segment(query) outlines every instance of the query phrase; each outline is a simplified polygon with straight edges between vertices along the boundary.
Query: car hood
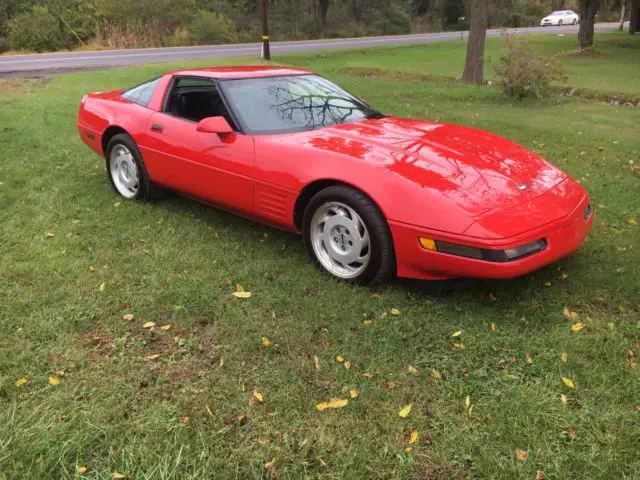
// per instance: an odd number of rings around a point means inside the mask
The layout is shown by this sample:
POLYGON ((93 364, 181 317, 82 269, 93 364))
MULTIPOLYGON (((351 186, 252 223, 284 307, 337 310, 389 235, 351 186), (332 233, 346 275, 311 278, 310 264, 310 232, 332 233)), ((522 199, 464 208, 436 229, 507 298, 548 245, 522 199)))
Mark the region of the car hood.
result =
POLYGON ((448 124, 412 120, 393 117, 378 119, 324 128, 307 140, 307 144, 313 148, 327 150, 348 155, 356 160, 387 169, 389 173, 426 190, 433 190, 453 201, 471 217, 486 215, 529 201, 543 194, 564 180, 566 175, 537 155, 521 146, 493 134, 472 128, 448 124))

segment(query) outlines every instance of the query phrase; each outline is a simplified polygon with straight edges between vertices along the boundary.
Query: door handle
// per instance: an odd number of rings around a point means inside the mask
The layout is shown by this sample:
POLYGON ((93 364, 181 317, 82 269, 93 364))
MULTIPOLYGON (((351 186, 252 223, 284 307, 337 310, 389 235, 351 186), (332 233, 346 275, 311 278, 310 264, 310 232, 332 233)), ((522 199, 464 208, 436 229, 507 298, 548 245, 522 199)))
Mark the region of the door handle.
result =
POLYGON ((162 132, 164 127, 162 125, 156 124, 152 124, 151 129, 152 131, 161 132, 162 132))

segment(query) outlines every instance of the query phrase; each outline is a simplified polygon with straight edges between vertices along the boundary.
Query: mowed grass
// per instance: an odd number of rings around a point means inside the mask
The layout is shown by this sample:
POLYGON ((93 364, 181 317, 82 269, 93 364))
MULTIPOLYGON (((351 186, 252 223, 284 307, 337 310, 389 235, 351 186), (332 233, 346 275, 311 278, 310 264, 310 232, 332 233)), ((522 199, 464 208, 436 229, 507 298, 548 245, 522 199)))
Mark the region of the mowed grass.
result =
MULTIPOLYGON (((465 124, 507 136, 541 154, 583 183, 592 196, 596 219, 590 238, 575 255, 524 278, 502 282, 478 282, 451 289, 425 282, 394 281, 374 288, 354 287, 332 281, 309 264, 300 239, 175 196, 154 204, 121 201, 108 187, 104 162, 82 144, 75 130, 77 105, 84 92, 129 86, 180 64, 87 72, 54 77, 45 82, 12 81, 0 85, 0 478, 110 478, 115 471, 134 479, 269 478, 419 478, 535 478, 539 470, 545 478, 637 478, 640 467, 640 386, 636 356, 640 348, 640 240, 640 165, 640 110, 573 98, 512 102, 494 88, 425 81, 397 70, 458 76, 464 54, 463 43, 280 57, 278 61, 314 69, 388 113, 465 124), (314 406, 331 398, 350 399, 346 408, 319 412, 314 406), (232 294, 238 283, 253 294, 248 300, 236 299, 232 294), (386 69, 388 73, 362 77, 355 68, 386 69), (413 409, 405 419, 398 412, 409 403, 413 409), (340 355, 350 362, 349 370, 335 358, 340 355), (419 431, 418 441, 410 445, 411 431, 419 431), (584 324, 582 331, 571 331, 576 321, 584 324), (156 322, 155 329, 143 329, 144 322, 156 322), (561 377, 570 379, 576 388, 566 387, 561 377), (49 376, 62 380, 51 386, 49 376)), ((640 38, 598 33, 599 55, 567 58, 571 85, 640 95, 640 63, 623 63, 639 56, 640 38), (625 66, 607 71, 602 63, 625 66)), ((549 52, 570 48, 574 39, 536 36, 532 41, 549 52)), ((490 40, 489 50, 496 53, 500 41, 490 40)))

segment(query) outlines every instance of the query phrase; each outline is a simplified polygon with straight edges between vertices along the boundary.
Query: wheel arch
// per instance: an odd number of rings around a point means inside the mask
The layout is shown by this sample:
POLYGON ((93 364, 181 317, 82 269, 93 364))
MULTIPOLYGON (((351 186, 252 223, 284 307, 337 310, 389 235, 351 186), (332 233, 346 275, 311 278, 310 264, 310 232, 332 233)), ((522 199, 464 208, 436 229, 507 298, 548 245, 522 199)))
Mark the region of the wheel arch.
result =
POLYGON ((125 134, 129 135, 129 133, 123 128, 117 125, 111 125, 103 132, 101 140, 101 144, 103 155, 106 155, 106 150, 109 143, 112 138, 116 135, 121 134, 125 134))
POLYGON ((333 186, 343 186, 351 188, 358 191, 369 198, 376 206, 380 210, 386 221, 387 219, 384 211, 376 200, 365 190, 348 182, 341 180, 326 178, 328 179, 318 179, 311 182, 303 187, 296 200, 294 206, 293 219, 295 228, 299 231, 302 231, 302 222, 305 210, 308 204, 315 194, 324 189, 333 186))

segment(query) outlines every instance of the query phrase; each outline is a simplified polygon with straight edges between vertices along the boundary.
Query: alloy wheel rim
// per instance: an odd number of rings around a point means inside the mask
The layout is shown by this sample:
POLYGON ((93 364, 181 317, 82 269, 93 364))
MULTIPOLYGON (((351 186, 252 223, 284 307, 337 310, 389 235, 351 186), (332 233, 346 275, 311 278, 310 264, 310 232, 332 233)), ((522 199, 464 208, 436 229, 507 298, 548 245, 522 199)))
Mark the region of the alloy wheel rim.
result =
POLYGON ((110 155, 110 169, 111 177, 116 188, 119 193, 126 198, 134 198, 137 194, 139 190, 139 174, 137 165, 133 156, 129 149, 125 146, 121 144, 117 144, 112 149, 110 155))
POLYGON ((371 253, 370 236, 366 225, 358 213, 352 208, 342 202, 329 202, 320 206, 313 215, 310 226, 310 236, 313 250, 318 260, 324 268, 332 274, 342 279, 351 279, 361 274, 369 264, 371 253))

